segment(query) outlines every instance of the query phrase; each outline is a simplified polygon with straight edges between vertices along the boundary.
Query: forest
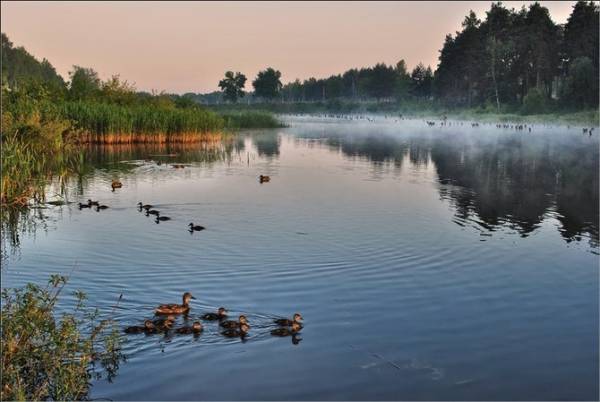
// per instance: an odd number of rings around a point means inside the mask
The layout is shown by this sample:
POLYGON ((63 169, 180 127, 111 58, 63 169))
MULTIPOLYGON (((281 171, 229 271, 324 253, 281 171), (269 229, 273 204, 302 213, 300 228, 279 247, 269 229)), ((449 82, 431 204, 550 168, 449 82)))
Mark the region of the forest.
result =
MULTIPOLYGON (((248 96, 247 103, 275 102, 282 103, 339 102, 363 102, 394 103, 399 110, 406 106, 449 108, 481 108, 495 113, 516 112, 527 114, 550 112, 558 110, 573 111, 598 107, 598 86, 599 66, 598 57, 599 7, 592 2, 580 1, 575 4, 566 24, 557 24, 552 21, 548 9, 536 2, 519 10, 506 8, 502 3, 492 3, 482 22, 472 10, 464 19, 461 31, 447 35, 439 53, 439 64, 435 70, 419 62, 411 71, 403 59, 393 65, 379 63, 371 67, 356 68, 322 79, 312 77, 302 81, 297 79, 282 86, 280 72, 269 68, 262 72, 253 83, 255 91, 248 96), (260 75, 273 70, 269 81, 260 75), (271 91, 263 91, 266 83, 271 91)), ((237 101, 238 97, 223 96, 227 91, 201 95, 191 93, 184 95, 201 103, 211 104, 237 101)))

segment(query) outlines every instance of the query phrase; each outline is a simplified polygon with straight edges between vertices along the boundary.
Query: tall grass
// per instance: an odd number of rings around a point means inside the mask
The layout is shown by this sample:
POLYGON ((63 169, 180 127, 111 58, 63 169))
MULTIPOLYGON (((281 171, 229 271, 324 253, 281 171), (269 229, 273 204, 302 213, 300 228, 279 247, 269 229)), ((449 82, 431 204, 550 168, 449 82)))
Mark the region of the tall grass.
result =
POLYGON ((195 142, 213 138, 215 133, 223 129, 225 125, 223 118, 212 112, 199 108, 189 108, 183 109, 159 107, 151 105, 140 105, 122 106, 115 104, 76 101, 63 103, 59 108, 59 112, 63 118, 72 121, 77 132, 74 138, 77 142, 86 143, 113 143, 184 142, 195 142))

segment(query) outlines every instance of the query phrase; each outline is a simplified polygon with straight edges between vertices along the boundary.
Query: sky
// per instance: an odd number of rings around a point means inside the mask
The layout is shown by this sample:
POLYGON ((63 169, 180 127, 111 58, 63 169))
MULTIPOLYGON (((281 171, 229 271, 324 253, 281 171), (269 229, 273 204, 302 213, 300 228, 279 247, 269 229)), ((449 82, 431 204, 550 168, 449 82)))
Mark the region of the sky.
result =
MULTIPOLYGON (((282 71, 282 83, 312 77, 323 78, 357 67, 371 66, 379 62, 394 64, 403 58, 411 69, 420 62, 435 69, 445 36, 458 30, 465 15, 472 9, 483 20, 492 2, 185 2, 14 2, 2 1, 1 6, 1 29, 16 46, 23 46, 38 59, 47 58, 66 79, 73 65, 94 68, 104 80, 117 73, 141 90, 163 90, 174 93, 209 92, 218 89, 218 82, 227 70, 240 71, 248 77, 247 90, 258 72, 268 66, 282 71)), ((575 2, 542 2, 556 23, 565 23, 575 2)), ((529 1, 506 1, 505 6, 518 9, 529 1)))

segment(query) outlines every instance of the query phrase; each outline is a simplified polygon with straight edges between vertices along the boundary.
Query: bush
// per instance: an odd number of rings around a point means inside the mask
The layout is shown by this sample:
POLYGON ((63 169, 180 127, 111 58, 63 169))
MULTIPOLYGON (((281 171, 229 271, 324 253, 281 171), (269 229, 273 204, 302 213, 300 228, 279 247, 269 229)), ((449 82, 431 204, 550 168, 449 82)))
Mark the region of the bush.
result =
POLYGON ((2 342, 1 349, 2 387, 0 393, 0 400, 80 400, 88 397, 91 377, 100 378, 105 371, 109 380, 115 375, 122 356, 120 352, 120 338, 117 326, 111 319, 98 321, 98 310, 87 310, 84 304, 85 296, 82 292, 76 292, 77 303, 72 313, 64 313, 59 319, 55 310, 60 293, 67 281, 65 277, 53 275, 45 288, 30 283, 21 289, 2 290, 1 331, 2 342))
POLYGON ((531 88, 526 95, 523 100, 523 105, 521 109, 521 113, 525 115, 536 114, 547 112, 548 106, 548 101, 545 95, 541 91, 536 88, 531 88))

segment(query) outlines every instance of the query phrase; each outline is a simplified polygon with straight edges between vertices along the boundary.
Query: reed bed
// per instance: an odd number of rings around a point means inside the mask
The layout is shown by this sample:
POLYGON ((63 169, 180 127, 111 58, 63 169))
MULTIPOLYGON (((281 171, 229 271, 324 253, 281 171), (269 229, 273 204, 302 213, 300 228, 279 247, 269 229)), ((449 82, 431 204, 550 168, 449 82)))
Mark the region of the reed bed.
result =
POLYGON ((114 104, 83 102, 66 102, 59 106, 59 112, 62 117, 72 121, 77 131, 75 142, 108 144, 115 143, 137 143, 196 142, 214 139, 220 136, 220 131, 224 129, 225 125, 223 118, 213 112, 197 107, 182 109, 144 105, 122 106, 114 104))
POLYGON ((74 141, 79 144, 95 144, 102 145, 125 144, 166 144, 170 143, 189 144, 204 142, 212 143, 220 141, 224 136, 223 132, 190 132, 167 134, 169 133, 111 133, 103 134, 85 131, 87 132, 80 132, 76 137, 74 141))

